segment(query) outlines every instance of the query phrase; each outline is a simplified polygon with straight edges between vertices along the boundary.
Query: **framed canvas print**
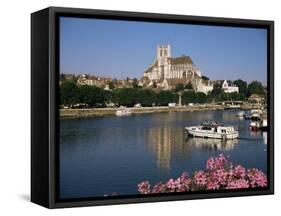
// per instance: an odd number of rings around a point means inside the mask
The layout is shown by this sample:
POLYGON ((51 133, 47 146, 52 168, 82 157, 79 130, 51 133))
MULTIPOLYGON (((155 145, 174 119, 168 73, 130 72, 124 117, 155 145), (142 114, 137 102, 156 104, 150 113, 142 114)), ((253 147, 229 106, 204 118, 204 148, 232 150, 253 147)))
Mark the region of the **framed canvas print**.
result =
POLYGON ((273 194, 274 166, 273 150, 274 126, 274 77, 274 21, 218 18, 144 13, 50 7, 31 14, 31 79, 32 115, 31 170, 31 201, 49 208, 180 200, 273 194))

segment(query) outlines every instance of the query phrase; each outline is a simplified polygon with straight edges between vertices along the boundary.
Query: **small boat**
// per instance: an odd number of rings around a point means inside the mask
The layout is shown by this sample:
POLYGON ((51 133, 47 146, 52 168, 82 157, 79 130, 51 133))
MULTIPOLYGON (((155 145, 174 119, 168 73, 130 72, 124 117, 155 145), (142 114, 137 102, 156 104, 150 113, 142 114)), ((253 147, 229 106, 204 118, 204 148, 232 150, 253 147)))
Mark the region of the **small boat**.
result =
POLYGON ((186 133, 187 131, 188 136, 197 137, 207 138, 220 139, 234 139, 239 138, 239 132, 235 130, 233 126, 224 126, 224 124, 222 123, 218 123, 214 121, 205 121, 207 122, 203 122, 201 125, 197 126, 185 127, 186 133))
POLYGON ((240 118, 244 118, 245 116, 245 111, 240 111, 235 115, 238 116, 240 118))
POLYGON ((261 115, 263 112, 261 109, 254 109, 249 112, 252 114, 257 114, 261 115))
POLYGON ((116 116, 128 116, 132 114, 132 113, 131 109, 125 108, 123 108, 116 111, 116 116))
POLYGON ((239 109, 242 107, 238 104, 236 105, 234 104, 227 104, 225 108, 226 109, 239 109))

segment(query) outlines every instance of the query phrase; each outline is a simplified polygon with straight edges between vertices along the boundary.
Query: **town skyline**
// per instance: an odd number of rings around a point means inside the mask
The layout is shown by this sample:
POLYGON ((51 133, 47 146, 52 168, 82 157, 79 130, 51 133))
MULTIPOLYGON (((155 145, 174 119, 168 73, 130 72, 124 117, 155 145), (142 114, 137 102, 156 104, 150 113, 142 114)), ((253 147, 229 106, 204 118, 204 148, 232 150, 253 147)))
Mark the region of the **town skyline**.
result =
POLYGON ((190 56, 194 63, 202 73, 203 76, 207 76, 212 80, 234 80, 241 79, 250 82, 256 80, 262 82, 265 86, 267 83, 267 73, 266 30, 262 29, 257 29, 226 27, 203 26, 191 25, 168 24, 104 20, 72 18, 62 18, 61 23, 61 33, 60 44, 61 48, 60 59, 60 73, 80 75, 78 74, 86 74, 103 77, 110 77, 114 79, 126 79, 127 77, 140 79, 149 65, 153 63, 156 57, 156 46, 162 44, 169 44, 173 46, 172 57, 178 57, 183 55, 190 56), (134 33, 135 28, 140 24, 145 36, 142 42, 134 33), (194 37, 207 32, 209 37, 201 36, 201 43, 194 37), (151 29, 154 29, 155 37, 148 38, 151 29), (139 41, 141 44, 132 45, 134 41, 139 41), (189 32, 186 36, 182 37, 183 32, 189 32), (177 34, 182 33, 178 37, 171 33, 173 32, 177 34), (220 46, 218 46, 218 41, 222 41, 220 46), (160 34, 165 30, 167 34, 160 34), (125 36, 120 38, 122 32, 125 36), (220 34, 222 38, 216 38, 220 34), (108 44, 104 45, 107 40, 108 44))

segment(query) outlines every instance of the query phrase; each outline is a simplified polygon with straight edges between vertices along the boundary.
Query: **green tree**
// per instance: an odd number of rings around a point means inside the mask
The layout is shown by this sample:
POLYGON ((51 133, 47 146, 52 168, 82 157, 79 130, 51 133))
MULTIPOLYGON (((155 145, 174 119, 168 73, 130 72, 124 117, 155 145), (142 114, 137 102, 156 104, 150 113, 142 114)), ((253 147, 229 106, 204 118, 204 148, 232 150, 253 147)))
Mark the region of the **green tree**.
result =
POLYGON ((198 92, 197 94, 196 92, 196 103, 206 103, 207 101, 207 95, 206 94, 202 92, 198 92))
POLYGON ((138 90, 137 89, 129 88, 123 88, 119 89, 115 89, 113 90, 112 101, 117 104, 124 106, 132 107, 137 101, 137 94, 138 90))
POLYGON ((175 88, 175 92, 180 92, 184 90, 184 84, 182 83, 178 83, 175 88))
POLYGON ((115 87, 114 83, 115 82, 111 81, 107 84, 109 85, 109 89, 114 89, 115 87))
POLYGON ((219 83, 215 83, 212 91, 211 92, 212 95, 215 96, 216 96, 220 95, 223 91, 220 84, 219 83))
POLYGON ((251 82, 248 86, 248 96, 252 94, 259 94, 264 95, 265 93, 264 87, 263 87, 261 82, 255 81, 251 82))
POLYGON ((64 81, 60 86, 60 104, 67 104, 72 105, 80 102, 79 95, 80 94, 79 89, 75 82, 71 81, 64 81))
POLYGON ((235 80, 233 83, 239 88, 239 93, 241 93, 245 95, 247 95, 247 90, 248 92, 247 87, 247 82, 240 79, 237 79, 239 80, 235 80))
POLYGON ((139 89, 138 92, 137 96, 137 100, 136 102, 141 104, 143 106, 152 106, 152 105, 156 100, 156 94, 153 90, 147 89, 139 89))
POLYGON ((201 78, 205 81, 209 80, 210 79, 206 76, 202 76, 201 78))
POLYGON ((132 87, 135 88, 139 88, 138 84, 138 80, 136 78, 133 80, 132 87))
POLYGON ((169 102, 170 103, 175 103, 177 99, 177 97, 172 91, 168 90, 162 90, 164 91, 160 91, 157 95, 156 98, 157 98, 156 100, 158 105, 163 106, 167 106, 169 102))
POLYGON ((60 79, 59 77, 60 81, 64 82, 62 81, 65 81, 65 77, 66 77, 64 73, 61 73, 60 75, 60 79))
POLYGON ((193 83, 189 82, 185 85, 185 89, 187 89, 192 90, 193 88, 192 84, 193 83))
POLYGON ((196 93, 192 91, 187 91, 189 92, 184 92, 182 95, 182 103, 184 104, 195 103, 197 102, 197 98, 196 93))
POLYGON ((106 97, 105 92, 104 90, 100 88, 95 86, 83 85, 79 87, 80 89, 80 102, 88 104, 91 106, 95 105, 97 103, 103 103, 106 101, 106 97))

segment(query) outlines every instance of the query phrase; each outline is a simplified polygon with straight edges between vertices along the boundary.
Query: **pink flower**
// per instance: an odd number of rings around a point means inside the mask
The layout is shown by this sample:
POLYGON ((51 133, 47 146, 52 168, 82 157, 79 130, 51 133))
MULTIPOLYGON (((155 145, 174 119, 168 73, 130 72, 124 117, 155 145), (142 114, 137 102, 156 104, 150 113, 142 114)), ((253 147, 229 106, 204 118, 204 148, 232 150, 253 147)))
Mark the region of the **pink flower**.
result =
POLYGON ((267 178, 265 174, 261 171, 255 168, 251 168, 253 169, 248 169, 247 172, 247 176, 249 180, 250 184, 250 186, 254 188, 257 187, 266 187, 267 185, 267 178))
POLYGON ((234 167, 233 171, 233 175, 238 178, 244 178, 246 175, 246 170, 243 166, 239 165, 238 165, 234 167))
POLYGON ((211 172, 210 177, 210 178, 216 180, 214 181, 219 182, 219 184, 223 186, 227 184, 228 178, 228 172, 224 169, 218 169, 216 170, 211 172))
POLYGON ((205 173, 203 172, 205 171, 200 171, 202 170, 195 172, 194 179, 195 184, 197 184, 199 186, 206 186, 207 182, 207 177, 205 173))
POLYGON ((142 194, 149 194, 151 191, 151 186, 148 181, 143 181, 145 182, 140 182, 142 183, 138 184, 138 191, 142 194))
POLYGON ((215 181, 210 181, 212 182, 208 182, 207 185, 207 190, 216 190, 220 188, 219 182, 215 181))
POLYGON ((249 188, 249 182, 247 180, 243 179, 235 179, 237 180, 230 181, 227 186, 226 189, 238 189, 245 188, 249 188))
POLYGON ((233 165, 227 160, 223 154, 218 155, 220 156, 214 158, 212 157, 207 160, 206 167, 207 170, 221 169, 225 168, 228 168, 233 165))
POLYGON ((182 173, 182 175, 176 179, 170 179, 165 183, 159 183, 152 187, 152 190, 148 181, 141 182, 138 186, 138 191, 142 194, 160 193, 179 192, 185 192, 199 190, 207 190, 230 189, 252 188, 259 187, 267 187, 267 176, 263 172, 259 170, 254 168, 246 170, 243 166, 239 165, 233 166, 233 164, 229 161, 222 154, 217 157, 212 157, 207 160, 206 165, 206 170, 200 170, 195 172, 193 177, 189 177, 187 173, 182 173))

